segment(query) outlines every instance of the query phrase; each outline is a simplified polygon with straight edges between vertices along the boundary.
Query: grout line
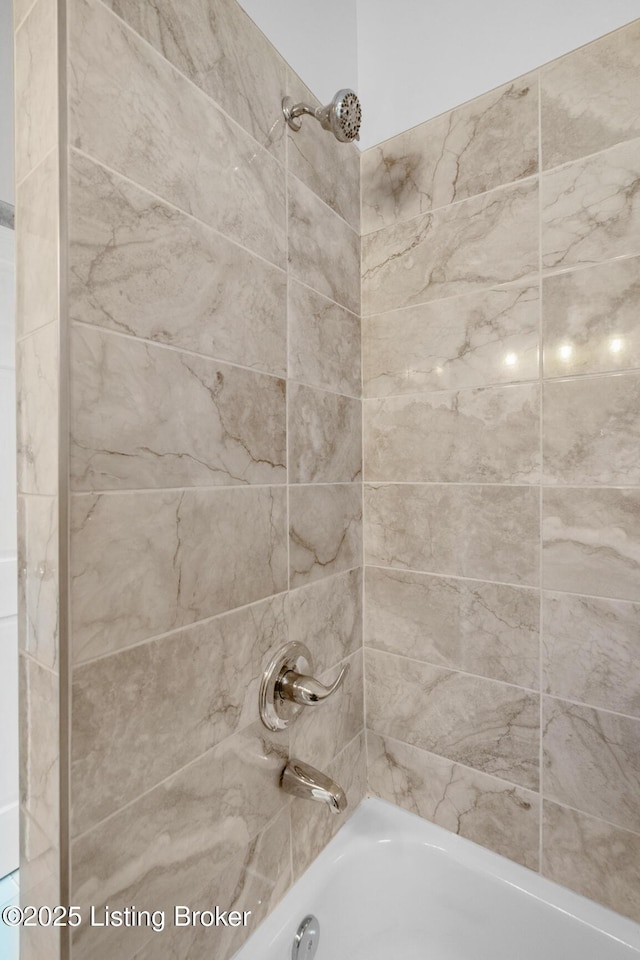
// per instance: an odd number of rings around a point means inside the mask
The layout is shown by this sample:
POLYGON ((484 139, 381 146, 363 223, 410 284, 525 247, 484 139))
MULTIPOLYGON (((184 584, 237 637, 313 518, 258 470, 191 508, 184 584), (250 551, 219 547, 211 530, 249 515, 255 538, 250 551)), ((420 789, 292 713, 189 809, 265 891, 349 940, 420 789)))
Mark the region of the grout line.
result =
MULTIPOLYGON (((205 486, 157 487, 144 487, 120 489, 109 489, 75 490, 71 492, 74 498, 90 497, 105 497, 144 494, 161 494, 181 492, 208 493, 227 491, 254 491, 265 490, 280 491, 285 489, 288 485, 285 479, 278 483, 262 484, 241 483, 231 484, 213 484, 205 486)), ((358 486, 358 481, 328 481, 324 482, 309 482, 290 484, 295 488, 336 487, 354 487, 358 486)), ((30 496, 33 495, 25 492, 24 495, 30 496)))
POLYGON ((478 577, 461 576, 456 574, 422 570, 406 567, 394 567, 368 562, 365 567, 381 570, 398 575, 407 574, 433 578, 454 580, 469 583, 476 583, 509 587, 514 589, 531 591, 541 589, 545 596, 552 595, 574 597, 592 600, 608 602, 623 603, 636 606, 640 605, 640 599, 631 599, 623 597, 619 597, 581 593, 574 591, 553 589, 547 587, 521 583, 516 583, 497 580, 489 580, 478 577))
MULTIPOLYGON (((594 705, 590 703, 569 698, 568 697, 543 691, 541 699, 546 698, 561 703, 569 704, 569 705, 588 709, 600 714, 605 714, 621 718, 635 723, 640 724, 640 716, 627 714, 608 708, 594 705)), ((639 735, 640 733, 640 726, 639 727, 639 735)))
POLYGON ((187 623, 179 627, 154 635, 124 646, 109 650, 96 656, 73 661, 73 673, 100 662, 151 644, 174 639, 181 634, 187 631, 206 627, 222 619, 264 604, 287 596, 287 589, 279 592, 204 618, 187 623))
POLYGON ((155 192, 147 186, 132 178, 89 153, 76 146, 70 146, 71 155, 76 155, 85 159, 106 171, 110 174, 132 186, 139 191, 210 231, 218 237, 228 242, 242 251, 281 273, 286 273, 286 265, 282 266, 243 244, 237 239, 221 231, 209 222, 201 219, 191 212, 179 206, 174 202, 155 192))
MULTIPOLYGON (((360 374, 361 418, 361 449, 362 453, 361 470, 361 589, 362 604, 361 617, 363 667, 362 671, 363 701, 364 748, 365 774, 365 796, 369 795, 369 757, 367 732, 367 714, 368 704, 366 674, 366 618, 367 602, 365 572, 366 552, 366 519, 365 486, 366 460, 367 448, 365 439, 366 435, 364 391, 364 332, 361 316, 359 325, 360 337, 360 374)), ((359 166, 360 221, 362 225, 362 174, 363 160, 361 154, 359 166)), ((363 281, 362 258, 362 236, 360 242, 360 301, 362 314, 363 281)))
POLYGON ((288 168, 288 175, 294 178, 298 185, 300 185, 305 191, 309 193, 323 205, 325 209, 343 222, 356 237, 360 242, 361 236, 358 230, 351 224, 344 217, 328 204, 326 200, 312 189, 309 185, 288 168))
POLYGON ((203 627, 221 619, 280 598, 284 599, 290 594, 305 590, 313 591, 313 588, 329 580, 339 577, 345 578, 360 568, 355 567, 344 571, 334 572, 319 580, 280 591, 239 606, 185 624, 167 631, 147 637, 133 643, 107 651, 99 655, 74 661, 73 666, 74 672, 84 667, 145 645, 165 640, 169 640, 188 630, 203 627))
MULTIPOLYGON (((60 674, 55 668, 44 663, 35 656, 29 651, 23 648, 18 650, 18 655, 43 670, 44 670, 52 676, 59 682, 60 680, 60 674)), ((5 619, 17 619, 17 614, 10 618, 2 618, 5 619)))
MULTIPOLYGON (((420 220, 424 220, 443 211, 456 208, 463 204, 468 204, 491 196, 501 191, 509 190, 513 192, 522 185, 532 184, 540 178, 539 171, 527 177, 497 185, 486 191, 441 205, 421 212, 405 219, 398 219, 388 224, 362 235, 363 240, 368 239, 385 231, 392 230, 399 226, 406 226, 420 220)), ((518 281, 509 281, 513 283, 518 281)))
MULTIPOLYGON (((151 60, 160 61, 171 74, 178 77, 207 101, 208 105, 213 107, 245 137, 253 142, 256 147, 263 152, 284 171, 285 163, 262 143, 237 120, 230 114, 208 93, 183 72, 148 40, 142 34, 137 32, 127 21, 101 0, 97 1, 102 10, 115 19, 124 29, 127 34, 132 37, 152 54, 151 60)), ((284 118, 278 117, 278 122, 282 122, 283 128, 286 126, 284 118)))
MULTIPOLYGON (((177 344, 172 344, 82 320, 72 320, 72 326, 97 331, 104 335, 124 338, 143 345, 165 350, 178 354, 195 357, 216 365, 222 365, 242 370, 257 376, 268 377, 283 382, 288 382, 337 397, 353 400, 358 400, 357 395, 341 393, 331 388, 288 377, 286 371, 279 374, 255 367, 246 366, 235 361, 209 354, 202 353, 177 344)), ((32 335, 31 331, 19 340, 23 340, 32 335)), ((36 329, 44 329, 44 326, 36 329)))
MULTIPOLYGON (((539 699, 538 710, 539 790, 538 873, 542 871, 543 853, 543 794, 544 786, 543 705, 544 674, 543 667, 543 558, 544 554, 543 527, 544 437, 543 419, 544 413, 543 388, 544 366, 543 307, 542 273, 543 269, 542 250, 542 180, 541 178, 538 193, 538 373, 540 385, 539 394, 539 416, 538 420, 540 469, 538 526, 539 530, 539 585, 538 612, 538 645, 539 699)), ((542 96, 540 74, 538 73, 538 167, 542 178, 542 96)))
MULTIPOLYGON (((18 193, 27 180, 40 169, 53 154, 58 155, 58 145, 56 142, 47 152, 20 180, 16 181, 14 191, 16 218, 16 227, 18 223, 18 214, 21 209, 18 203, 18 193)), ((33 7, 35 7, 40 0, 36 0, 33 7)), ((17 231, 14 231, 16 237, 17 239, 17 231)))
MULTIPOLYGON (((258 727, 263 729, 258 718, 228 734, 207 749, 172 771, 164 777, 106 816, 94 823, 89 827, 71 837, 71 842, 73 846, 88 835, 97 830, 140 801, 162 787, 166 786, 169 782, 182 776, 187 770, 219 750, 231 740, 244 734, 249 730, 258 727)), ((256 836, 262 831, 257 831, 256 836)))
POLYGON ((367 478, 365 484, 375 489, 389 486, 400 487, 404 486, 419 487, 482 487, 531 490, 538 486, 549 492, 557 491, 576 490, 604 491, 615 490, 627 491, 632 490, 640 491, 638 484, 614 484, 610 483, 602 484, 593 483, 589 484, 540 482, 539 480, 534 479, 529 482, 517 481, 512 482, 502 481, 468 480, 470 481, 436 480, 429 481, 421 480, 400 481, 396 480, 378 480, 367 478))
POLYGON ((358 314, 345 305, 331 298, 326 292, 322 292, 313 287, 308 283, 297 277, 291 276, 291 282, 297 284, 311 291, 318 296, 336 306, 341 310, 347 313, 352 317, 360 321, 361 319, 358 314))
MULTIPOLYGON (((403 304, 370 314, 366 314, 362 319, 367 322, 380 317, 384 318, 390 315, 428 307, 457 300, 471 299, 492 292, 503 292, 512 289, 518 289, 525 290, 538 284, 538 275, 537 271, 521 278, 508 281, 502 284, 492 284, 485 286, 480 286, 476 289, 443 297, 438 297, 416 303, 403 304)), ((583 263, 564 267, 552 268, 547 268, 542 277, 542 286, 547 281, 558 277, 589 270, 620 262, 640 259, 640 250, 634 253, 614 257, 593 263, 583 263)))
POLYGON ((442 754, 438 754, 417 745, 385 733, 381 733, 370 727, 369 732, 382 739, 391 741, 418 751, 432 757, 446 761, 478 775, 486 777, 505 784, 507 786, 521 790, 531 794, 537 795, 538 791, 530 787, 525 786, 487 772, 442 754))
POLYGON ((459 575, 441 572, 420 570, 415 568, 405 567, 394 567, 370 562, 366 562, 365 566, 372 569, 381 570, 398 575, 409 574, 424 577, 432 577, 436 579, 451 579, 467 583, 477 583, 495 586, 503 586, 523 590, 532 591, 540 589, 535 585, 496 580, 488 580, 477 577, 467 577, 459 575))
POLYGON ((286 374, 276 374, 259 368, 247 366, 234 361, 203 353, 175 344, 171 344, 139 335, 82 320, 72 319, 71 326, 87 329, 109 336, 123 338, 144 345, 168 351, 172 353, 195 357, 213 364, 223 365, 248 372, 258 376, 268 377, 280 381, 285 380, 286 374))
POLYGON ((448 387, 429 387, 425 389, 413 389, 399 393, 392 393, 377 395, 371 395, 363 397, 364 402, 370 404, 374 402, 381 403, 385 401, 434 397, 449 394, 453 395, 468 392, 475 392, 531 386, 535 386, 541 383, 544 386, 559 383, 572 383, 577 381, 609 379, 613 377, 640 375, 640 367, 633 366, 596 372, 575 374, 568 373, 542 377, 538 374, 534 377, 527 377, 519 380, 501 381, 489 381, 476 384, 463 384, 459 386, 448 387))
MULTIPOLYGON (((517 187, 531 182, 538 178, 541 184, 543 178, 549 179, 555 173, 571 166, 575 167, 623 147, 629 147, 635 143, 640 147, 640 137, 635 137, 622 141, 590 154, 569 160, 548 169, 542 169, 541 142, 541 105, 539 96, 538 107, 539 169, 535 173, 517 180, 497 185, 488 190, 425 210, 406 218, 399 218, 389 223, 363 234, 362 237, 367 239, 383 231, 393 229, 400 225, 405 225, 466 203, 490 196, 498 191, 517 187)), ((549 270, 545 267, 541 265, 541 269, 549 270)), ((454 113, 455 109, 448 113, 454 113)))
POLYGON ((543 802, 550 803, 588 818, 602 823, 613 828, 624 832, 636 837, 640 837, 640 830, 634 830, 606 819, 600 816, 578 808, 571 805, 565 802, 556 800, 550 797, 543 797, 543 802))
MULTIPOLYGON (((288 261, 282 266, 254 250, 247 247, 237 239, 221 231, 209 222, 201 219, 191 212, 186 210, 160 194, 156 193, 147 186, 133 179, 124 173, 112 167, 103 160, 99 159, 76 146, 71 146, 71 153, 83 158, 106 171, 113 176, 131 185, 134 189, 139 191, 191 221, 196 223, 219 238, 231 244, 250 256, 281 273, 288 275, 288 261)), ((326 292, 320 291, 298 277, 292 277, 293 281, 308 289, 353 316, 358 316, 353 310, 329 296, 326 292)), ((288 198, 285 194, 285 211, 287 206, 288 198)), ((288 228, 284 233, 287 240, 288 228)))
POLYGON ((19 23, 14 25, 14 35, 17 35, 18 32, 29 17, 36 6, 40 0, 34 0, 24 15, 19 23))
POLYGON ((530 687, 510 681, 507 681, 480 674, 476 674, 457 666, 453 667, 448 665, 439 664, 384 649, 371 645, 367 645, 366 649, 375 653, 405 661, 430 667, 436 670, 440 670, 449 674, 456 674, 469 677, 487 682, 491 684, 497 684, 538 696, 540 696, 540 691, 534 687, 530 687))

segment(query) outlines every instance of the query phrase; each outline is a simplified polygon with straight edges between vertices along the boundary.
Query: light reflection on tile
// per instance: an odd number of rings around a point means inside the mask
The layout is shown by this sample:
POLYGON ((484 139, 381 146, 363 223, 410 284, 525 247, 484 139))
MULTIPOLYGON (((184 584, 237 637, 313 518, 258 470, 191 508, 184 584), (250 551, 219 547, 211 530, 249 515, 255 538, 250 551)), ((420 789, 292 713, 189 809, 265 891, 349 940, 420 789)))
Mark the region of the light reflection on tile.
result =
POLYGON ((640 258, 636 257, 604 264, 544 278, 542 283, 543 300, 544 372, 546 377, 609 372, 640 367, 640 326, 637 322, 640 305, 640 258))
POLYGON ((537 286, 512 285, 372 316, 363 320, 363 352, 365 395, 369 397, 422 392, 430 390, 483 386, 487 384, 537 379, 538 373, 538 350, 539 300, 537 286))

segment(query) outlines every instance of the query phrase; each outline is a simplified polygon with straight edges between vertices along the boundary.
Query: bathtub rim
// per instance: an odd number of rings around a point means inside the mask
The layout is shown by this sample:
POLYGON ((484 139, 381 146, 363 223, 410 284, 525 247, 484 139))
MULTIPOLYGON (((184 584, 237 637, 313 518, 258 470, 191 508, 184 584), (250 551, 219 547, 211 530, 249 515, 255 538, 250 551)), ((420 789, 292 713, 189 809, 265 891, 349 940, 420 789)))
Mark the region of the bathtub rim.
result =
POLYGON ((484 873, 567 915, 571 918, 635 951, 640 959, 640 924, 536 872, 470 840, 454 833, 394 804, 376 797, 367 797, 362 801, 317 857, 293 884, 271 913, 261 922, 230 960, 254 960, 270 951, 281 937, 291 943, 311 892, 325 887, 335 866, 342 857, 372 843, 407 841, 441 850, 454 861, 479 873, 484 873))

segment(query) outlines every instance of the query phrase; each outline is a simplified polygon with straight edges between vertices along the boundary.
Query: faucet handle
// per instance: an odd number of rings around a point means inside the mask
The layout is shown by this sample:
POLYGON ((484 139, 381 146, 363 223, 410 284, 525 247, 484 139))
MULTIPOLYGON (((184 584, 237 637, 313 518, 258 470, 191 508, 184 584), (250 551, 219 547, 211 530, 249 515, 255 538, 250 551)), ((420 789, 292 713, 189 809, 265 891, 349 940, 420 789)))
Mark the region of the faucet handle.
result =
POLYGON ((313 706, 323 702, 336 692, 343 682, 349 670, 349 663, 342 668, 342 669, 332 684, 326 686, 314 677, 301 674, 293 670, 287 670, 276 683, 276 693, 282 698, 303 706, 313 706))
POLYGON ((334 681, 328 687, 313 676, 313 665, 310 652, 304 644, 297 642, 291 642, 284 645, 274 656, 265 670, 262 678, 259 695, 261 720, 269 730, 278 730, 286 728, 305 706, 314 706, 327 700, 343 683, 349 668, 348 664, 344 666, 334 681))

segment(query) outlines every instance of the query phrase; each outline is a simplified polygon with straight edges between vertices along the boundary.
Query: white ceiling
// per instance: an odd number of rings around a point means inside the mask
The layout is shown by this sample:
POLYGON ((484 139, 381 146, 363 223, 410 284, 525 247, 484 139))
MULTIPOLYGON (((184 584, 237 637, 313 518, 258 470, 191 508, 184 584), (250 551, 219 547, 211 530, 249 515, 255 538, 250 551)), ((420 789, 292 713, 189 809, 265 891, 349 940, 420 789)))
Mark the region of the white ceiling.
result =
POLYGON ((495 0, 289 0, 239 0, 241 4, 320 100, 329 101, 339 87, 354 86, 362 101, 364 118, 360 146, 366 148, 511 80, 638 17, 640 10, 639 0, 495 0))

